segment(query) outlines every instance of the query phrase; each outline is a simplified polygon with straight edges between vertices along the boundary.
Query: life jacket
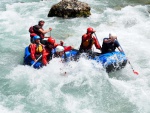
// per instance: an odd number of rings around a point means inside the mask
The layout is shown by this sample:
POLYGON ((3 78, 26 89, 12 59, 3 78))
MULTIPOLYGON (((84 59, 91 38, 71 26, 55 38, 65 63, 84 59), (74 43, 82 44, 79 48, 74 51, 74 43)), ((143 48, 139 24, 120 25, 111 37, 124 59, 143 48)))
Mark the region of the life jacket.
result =
POLYGON ((43 45, 39 44, 37 45, 36 46, 36 51, 35 52, 40 54, 43 50, 43 45))
POLYGON ((30 44, 29 48, 30 46, 29 51, 31 54, 32 55, 30 55, 33 60, 38 58, 42 53, 44 48, 42 44, 30 44))
POLYGON ((86 34, 82 36, 82 42, 80 46, 80 50, 79 48, 80 52, 81 50, 85 52, 86 50, 90 50, 92 47, 92 45, 96 42, 94 40, 90 35, 86 34), (84 39, 84 40, 83 41, 83 39, 84 39))
POLYGON ((39 36, 40 36, 41 39, 44 39, 44 34, 39 31, 39 29, 45 30, 41 27, 42 26, 36 25, 34 26, 33 27, 34 33, 35 33, 39 36))
POLYGON ((90 39, 83 42, 83 46, 87 48, 91 48, 94 43, 94 42, 93 38, 90 39))
POLYGON ((31 26, 29 29, 29 33, 34 33, 38 35, 38 37, 39 35, 41 39, 44 39, 44 34, 39 31, 39 27, 40 29, 44 29, 38 25, 34 25, 36 26, 31 26))
POLYGON ((33 27, 32 25, 29 29, 30 34, 31 33, 34 33, 33 27))

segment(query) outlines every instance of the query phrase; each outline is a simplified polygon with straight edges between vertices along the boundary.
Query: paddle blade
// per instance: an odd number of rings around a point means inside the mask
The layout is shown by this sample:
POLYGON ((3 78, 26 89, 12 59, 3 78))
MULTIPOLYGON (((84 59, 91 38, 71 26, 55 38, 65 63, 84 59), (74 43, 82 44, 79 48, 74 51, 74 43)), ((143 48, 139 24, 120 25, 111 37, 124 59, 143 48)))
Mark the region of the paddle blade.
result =
POLYGON ((137 75, 139 75, 139 73, 137 71, 133 70, 133 73, 137 75))

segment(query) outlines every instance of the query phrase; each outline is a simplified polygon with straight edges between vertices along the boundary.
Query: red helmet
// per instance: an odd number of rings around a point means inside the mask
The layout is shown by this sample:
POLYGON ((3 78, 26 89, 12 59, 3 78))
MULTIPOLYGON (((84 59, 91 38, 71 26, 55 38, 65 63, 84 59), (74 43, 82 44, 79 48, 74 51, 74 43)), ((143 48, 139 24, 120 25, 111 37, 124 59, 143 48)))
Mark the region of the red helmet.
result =
POLYGON ((94 33, 95 31, 92 27, 88 27, 90 28, 87 28, 87 33, 94 33))
POLYGON ((55 44, 55 38, 54 40, 51 36, 50 38, 48 38, 47 42, 53 45, 55 44))

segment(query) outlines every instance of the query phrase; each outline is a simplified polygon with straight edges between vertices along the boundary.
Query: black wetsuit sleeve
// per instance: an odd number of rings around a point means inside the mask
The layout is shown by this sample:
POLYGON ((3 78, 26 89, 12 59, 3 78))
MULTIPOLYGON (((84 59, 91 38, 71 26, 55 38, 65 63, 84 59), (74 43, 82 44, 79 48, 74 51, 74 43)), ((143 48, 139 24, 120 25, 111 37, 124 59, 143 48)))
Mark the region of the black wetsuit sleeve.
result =
POLYGON ((115 47, 119 47, 120 46, 118 41, 116 39, 115 41, 114 44, 115 42, 115 47))

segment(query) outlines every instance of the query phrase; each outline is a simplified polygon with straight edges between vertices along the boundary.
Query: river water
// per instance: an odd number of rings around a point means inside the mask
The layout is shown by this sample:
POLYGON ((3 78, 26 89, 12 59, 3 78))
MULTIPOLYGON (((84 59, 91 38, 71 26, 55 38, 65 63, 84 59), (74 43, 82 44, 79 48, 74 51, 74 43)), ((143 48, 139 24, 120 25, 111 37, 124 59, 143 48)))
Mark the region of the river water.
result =
MULTIPOLYGON (((55 17, 47 18, 48 12, 51 6, 59 2, 59 0, 1 0, 0 5, 0 84, 0 113, 150 113, 150 59, 150 30, 150 5, 145 4, 150 2, 149 0, 104 0, 82 0, 83 2, 87 2, 91 7, 91 16, 87 18, 64 19, 55 17), (70 62, 66 64, 62 64, 59 59, 55 59, 47 66, 39 70, 34 69, 28 66, 22 65, 23 63, 24 48, 30 44, 28 28, 33 25, 37 24, 38 20, 42 18, 45 20, 44 30, 51 27, 53 28, 51 35, 58 41, 63 40, 66 45, 71 45, 78 49, 81 41, 81 37, 86 31, 87 27, 92 26, 96 31, 99 42, 102 43, 103 38, 108 36, 109 32, 115 32, 122 47, 135 70, 139 72, 138 76, 133 73, 129 64, 123 69, 113 73, 107 74, 99 63, 82 58, 77 62, 70 62)), ((97 51, 95 47, 93 51, 97 51)), ((48 32, 47 36, 50 35, 48 32)))

